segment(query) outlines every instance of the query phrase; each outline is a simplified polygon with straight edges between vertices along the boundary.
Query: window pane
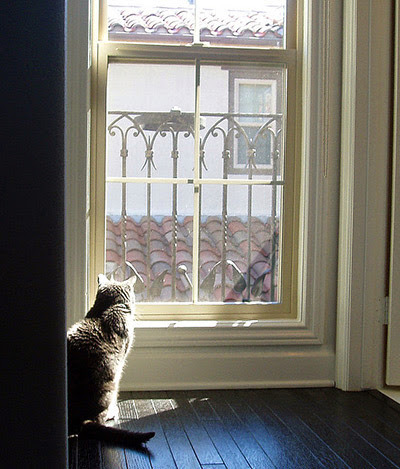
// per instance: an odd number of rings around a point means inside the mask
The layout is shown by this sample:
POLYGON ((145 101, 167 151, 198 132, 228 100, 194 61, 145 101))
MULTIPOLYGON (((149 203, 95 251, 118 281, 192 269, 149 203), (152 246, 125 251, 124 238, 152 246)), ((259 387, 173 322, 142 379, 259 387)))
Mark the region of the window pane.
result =
POLYGON ((197 289, 199 302, 255 302, 268 303, 280 301, 279 223, 281 219, 282 167, 283 156, 282 144, 284 128, 286 75, 284 67, 248 67, 231 65, 200 65, 200 174, 199 199, 194 191, 194 174, 195 162, 194 139, 195 66, 191 64, 147 63, 111 63, 109 67, 107 97, 108 116, 107 149, 107 229, 106 256, 107 272, 118 278, 125 278, 135 273, 139 279, 136 288, 138 302, 192 302, 197 289), (237 178, 252 180, 254 184, 234 183, 237 178), (229 180, 227 184, 214 184, 215 179, 229 180))
POLYGON ((201 67, 200 109, 203 127, 201 132, 202 144, 202 164, 201 169, 203 178, 252 178, 260 175, 267 179, 283 179, 284 150, 283 145, 285 129, 286 99, 286 69, 281 67, 222 65, 205 65, 201 67))
POLYGON ((149 43, 184 44, 201 41, 215 45, 242 47, 252 47, 283 48, 285 41, 286 0, 248 0, 244 2, 240 0, 195 0, 108 0, 108 31, 110 40, 132 41, 149 43), (196 20, 196 6, 198 11, 196 20))
POLYGON ((249 301, 266 302, 278 302, 280 278, 279 267, 280 238, 279 233, 281 187, 236 185, 224 187, 206 184, 202 188, 200 247, 200 283, 199 296, 201 301, 210 302, 245 302, 249 301))
POLYGON ((138 277, 136 288, 136 298, 138 302, 149 301, 156 302, 192 301, 192 266, 193 186, 186 185, 156 184, 126 184, 125 190, 122 183, 107 183, 106 269, 108 274, 112 273, 117 280, 129 277, 133 271, 138 277), (123 204, 123 191, 126 190, 126 205, 123 204))
POLYGON ((108 176, 121 176, 122 156, 127 149, 126 168, 126 175, 132 177, 146 177, 150 172, 153 177, 193 177, 193 165, 194 141, 193 137, 194 113, 194 66, 190 64, 163 64, 139 63, 121 64, 111 63, 109 66, 107 95, 108 123, 109 128, 107 146, 108 176), (124 111, 130 111, 127 115, 124 111))

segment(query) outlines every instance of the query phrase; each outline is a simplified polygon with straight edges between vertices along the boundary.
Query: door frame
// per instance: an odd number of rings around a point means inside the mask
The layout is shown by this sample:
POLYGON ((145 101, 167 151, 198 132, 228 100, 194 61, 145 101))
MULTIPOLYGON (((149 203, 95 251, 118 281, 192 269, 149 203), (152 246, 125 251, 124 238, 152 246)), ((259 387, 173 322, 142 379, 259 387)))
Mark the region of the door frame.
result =
POLYGON ((336 386, 344 390, 358 390, 368 388, 379 388, 383 385, 385 341, 385 301, 388 285, 389 194, 389 180, 392 117, 391 94, 393 4, 389 2, 351 0, 344 0, 343 21, 342 137, 339 236, 338 291, 336 357, 336 386))
POLYGON ((400 297, 398 293, 400 289, 400 179, 400 47, 398 43, 400 35, 400 1, 396 0, 396 5, 394 45, 395 43, 394 60, 395 64, 394 79, 393 134, 393 159, 392 182, 392 201, 391 224, 390 270, 389 289, 388 316, 388 337, 386 371, 386 385, 400 386, 400 366, 398 358, 400 357, 400 318, 400 297))
MULTIPOLYGON (((388 232, 387 227, 389 217, 387 199, 389 157, 388 153, 390 136, 388 130, 392 126, 388 121, 390 114, 388 98, 390 94, 388 75, 390 69, 391 15, 391 6, 370 0, 367 8, 362 0, 343 0, 344 11, 342 130, 342 170, 340 195, 341 199, 338 272, 339 270, 336 345, 336 385, 342 389, 378 388, 383 384, 385 339, 383 322, 385 299, 388 284, 387 271, 388 232), (381 20, 374 23, 374 41, 371 41, 370 19, 373 14, 381 20), (369 132, 371 128, 379 129, 384 137, 376 141, 369 132), (366 111, 371 105, 378 109, 371 118, 366 111), (372 158, 374 154, 385 155, 379 160, 372 158), (383 189, 376 192, 376 186, 383 189), (387 72, 382 74, 382 66, 387 72)), ((87 243, 75 228, 86 224, 88 215, 85 193, 87 189, 86 172, 82 156, 87 150, 87 127, 81 123, 89 120, 87 101, 90 91, 87 78, 80 73, 77 82, 73 76, 74 71, 81 70, 87 57, 87 48, 83 50, 87 42, 88 14, 87 7, 91 1, 69 3, 68 27, 81 33, 78 49, 70 46, 67 50, 74 51, 67 59, 67 83, 75 85, 67 89, 67 120, 67 164, 66 168, 67 230, 67 286, 68 322, 71 323, 83 316, 86 304, 86 270, 82 266, 82 259, 86 258, 87 243), (83 120, 79 123, 76 119, 79 115, 83 120)), ((71 41, 76 35, 70 29, 67 39, 71 41)), ((324 4, 333 6, 333 0, 325 0, 324 4)))

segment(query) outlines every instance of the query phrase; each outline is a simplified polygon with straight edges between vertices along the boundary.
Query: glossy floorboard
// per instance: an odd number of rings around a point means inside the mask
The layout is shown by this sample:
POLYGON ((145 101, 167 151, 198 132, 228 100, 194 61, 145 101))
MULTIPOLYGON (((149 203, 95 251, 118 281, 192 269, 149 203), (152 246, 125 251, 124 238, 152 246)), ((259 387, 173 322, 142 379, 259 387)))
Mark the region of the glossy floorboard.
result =
POLYGON ((214 391, 144 392, 120 393, 120 420, 112 424, 140 431, 155 431, 156 435, 148 444, 143 452, 102 444, 95 441, 69 440, 70 469, 98 468, 103 469, 248 469, 333 468, 376 469, 400 468, 400 407, 390 405, 387 400, 369 392, 347 393, 334 389, 293 389, 214 391))

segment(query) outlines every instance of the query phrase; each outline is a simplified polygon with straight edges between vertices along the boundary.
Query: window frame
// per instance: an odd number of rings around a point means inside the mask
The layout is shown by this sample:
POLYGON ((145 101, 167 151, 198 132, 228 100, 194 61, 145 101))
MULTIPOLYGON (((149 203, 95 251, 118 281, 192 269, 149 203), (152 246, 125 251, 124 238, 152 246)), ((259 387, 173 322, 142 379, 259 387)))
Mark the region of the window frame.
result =
MULTIPOLYGON (((351 139, 354 149, 345 154, 347 163, 343 175, 349 166, 353 172, 340 183, 344 201, 357 215, 356 224, 344 210, 339 219, 351 240, 344 239, 339 261, 350 273, 337 285, 337 249, 339 182, 339 161, 344 158, 340 148, 340 112, 353 115, 353 101, 360 107, 366 104, 365 95, 368 88, 373 95, 368 104, 380 103, 372 123, 384 133, 390 128, 381 111, 390 107, 382 97, 382 87, 390 88, 390 63, 382 70, 382 50, 389 62, 391 33, 391 6, 374 5, 368 10, 359 0, 325 1, 304 0, 304 16, 298 19, 303 22, 305 39, 300 58, 304 65, 303 89, 296 90, 303 98, 303 114, 296 116, 304 122, 301 147, 302 175, 300 198, 301 210, 299 262, 299 320, 241 322, 225 321, 197 322, 137 321, 135 352, 131 357, 132 366, 127 367, 122 389, 189 389, 206 387, 335 386, 346 390, 380 386, 383 364, 381 343, 384 327, 377 327, 385 294, 384 282, 376 282, 376 278, 384 278, 386 245, 380 228, 385 222, 386 192, 380 191, 377 198, 376 186, 387 188, 387 172, 376 155, 386 141, 372 137, 371 157, 367 160, 365 148, 370 113, 358 113, 354 120, 343 120, 343 132, 351 139), (339 372, 335 380, 335 333, 336 315, 345 316, 337 330, 338 341, 336 351, 339 372), (369 232, 367 249, 362 250, 362 231, 367 221, 376 229, 369 232), (372 202, 367 210, 358 210, 366 196, 372 202), (341 95, 341 86, 351 90, 351 98, 341 95), (371 18, 383 19, 371 30, 371 18), (363 295, 359 294, 362 284, 368 285, 363 295), (367 176, 372 180, 379 183, 367 185, 367 176), (342 29, 342 6, 344 11, 344 25, 342 29), (372 75, 365 70, 372 66, 372 75), (383 223, 376 223, 377 214, 383 223)), ((87 200, 89 193, 86 174, 93 185, 93 178, 86 166, 89 157, 87 139, 92 140, 96 115, 96 102, 87 98, 95 93, 95 80, 86 79, 98 67, 95 49, 88 66, 88 47, 98 28, 98 1, 80 0, 67 3, 66 112, 66 305, 69 325, 83 317, 91 304, 86 264, 92 240, 85 241, 94 209, 87 200)))
MULTIPOLYGON (((272 347, 278 353, 282 346, 306 346, 326 344, 315 356, 316 364, 324 362, 326 371, 331 365, 331 352, 334 342, 333 318, 336 310, 336 284, 338 184, 340 147, 340 97, 341 79, 340 68, 342 32, 336 25, 341 23, 341 3, 315 3, 311 0, 304 0, 298 19, 304 26, 304 40, 299 38, 299 59, 303 65, 303 85, 295 90, 305 104, 295 119, 303 122, 303 132, 298 137, 301 153, 300 228, 296 234, 299 238, 298 315, 294 320, 224 321, 198 322, 192 321, 138 321, 136 347, 140 347, 223 346, 260 345, 272 347)), ((96 176, 89 168, 85 171, 86 161, 92 161, 96 150, 96 129, 97 45, 90 39, 94 37, 104 38, 106 18, 97 1, 79 2, 79 13, 70 8, 68 15, 69 37, 82 47, 71 47, 67 67, 67 81, 71 90, 67 108, 70 124, 67 128, 67 228, 67 303, 69 324, 82 317, 94 300, 96 261, 89 253, 96 240, 96 206, 91 206, 88 188, 96 185, 96 176), (86 138, 90 141, 91 157, 86 151, 86 138), (88 72, 91 76, 90 84, 85 78, 88 72), (79 294, 84 285, 86 294, 79 294), (85 173, 90 181, 86 186, 85 173), (84 14, 89 5, 89 16, 84 14), (89 126, 78 124, 83 120, 89 126), (90 260, 86 270, 86 259, 90 260)))
MULTIPOLYGON (((195 319, 210 320, 236 320, 297 319, 297 239, 294 235, 297 231, 298 195, 299 187, 297 166, 299 147, 295 145, 296 135, 301 129, 295 129, 295 120, 300 104, 295 92, 299 85, 300 74, 296 72, 297 50, 293 49, 234 48, 230 47, 173 45, 123 43, 98 40, 97 49, 96 113, 94 136, 95 141, 92 147, 91 170, 92 178, 91 201, 92 212, 91 239, 91 266, 90 297, 94 298, 96 273, 103 272, 105 263, 105 192, 106 170, 105 164, 106 144, 106 101, 107 69, 109 61, 121 63, 133 60, 191 60, 217 64, 230 63, 243 63, 282 66, 286 67, 287 79, 287 133, 285 157, 285 195, 283 217, 284 234, 281 241, 281 250, 284 256, 281 269, 286 271, 281 279, 282 302, 278 303, 251 303, 227 304, 197 303, 139 303, 136 308, 139 318, 149 320, 162 320, 166 319, 183 320, 195 319), (288 165, 288 154, 293 155, 292 165, 288 165)), ((287 33, 287 43, 293 43, 293 34, 287 33)))

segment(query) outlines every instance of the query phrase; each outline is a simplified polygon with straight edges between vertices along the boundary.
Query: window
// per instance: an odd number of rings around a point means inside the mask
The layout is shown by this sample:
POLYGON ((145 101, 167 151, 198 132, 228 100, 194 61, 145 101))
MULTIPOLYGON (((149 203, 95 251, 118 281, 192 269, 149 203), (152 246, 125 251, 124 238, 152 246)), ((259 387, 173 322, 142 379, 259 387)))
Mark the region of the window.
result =
MULTIPOLYGON (((272 140, 270 131, 263 133, 259 131, 262 129, 263 122, 262 117, 257 117, 258 114, 270 114, 274 113, 273 99, 276 95, 273 90, 273 83, 255 83, 251 81, 238 80, 235 95, 238 114, 251 114, 251 117, 242 117, 239 121, 242 125, 245 134, 254 147, 255 151, 254 166, 259 167, 271 166, 272 149, 272 140)), ((243 135, 239 135, 237 153, 237 158, 235 162, 235 167, 246 167, 248 163, 247 160, 247 141, 243 135)))
POLYGON ((92 230, 96 239, 92 253, 94 269, 121 279, 135 273, 138 310, 148 318, 293 318, 296 314, 296 245, 294 233, 297 219, 295 122, 296 108, 296 18, 294 1, 249 2, 249 11, 235 10, 235 1, 218 10, 205 0, 196 5, 186 1, 154 7, 132 0, 124 7, 114 6, 111 0, 108 5, 108 37, 99 43, 97 92, 96 143, 93 164, 92 205, 96 207, 92 230))
POLYGON ((265 118, 256 116, 282 114, 284 104, 283 95, 283 81, 284 77, 280 69, 260 69, 254 68, 246 70, 234 69, 230 71, 229 92, 229 104, 230 112, 250 115, 246 117, 239 117, 238 121, 244 130, 245 135, 239 134, 233 145, 233 154, 229 164, 229 174, 242 174, 247 171, 247 155, 248 149, 255 149, 253 172, 257 174, 271 174, 272 168, 273 136, 277 130, 276 124, 272 122, 265 127, 265 118))

